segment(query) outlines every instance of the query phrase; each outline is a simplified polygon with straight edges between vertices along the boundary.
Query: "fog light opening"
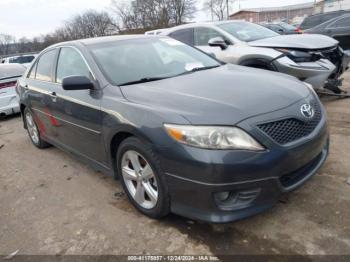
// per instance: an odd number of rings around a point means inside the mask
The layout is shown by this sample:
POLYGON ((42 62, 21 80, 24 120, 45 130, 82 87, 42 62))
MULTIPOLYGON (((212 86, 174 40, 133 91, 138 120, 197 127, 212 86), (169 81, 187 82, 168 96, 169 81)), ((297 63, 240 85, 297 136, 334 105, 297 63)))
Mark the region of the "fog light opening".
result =
POLYGON ((249 206, 258 196, 261 191, 260 187, 255 189, 238 191, 226 191, 218 192, 214 193, 214 199, 216 203, 217 206, 222 210, 227 210, 227 211, 244 208, 249 206))
POLYGON ((227 200, 228 200, 228 199, 230 196, 230 192, 226 191, 228 192, 221 192, 217 193, 217 196, 218 200, 222 201, 223 202, 227 200))

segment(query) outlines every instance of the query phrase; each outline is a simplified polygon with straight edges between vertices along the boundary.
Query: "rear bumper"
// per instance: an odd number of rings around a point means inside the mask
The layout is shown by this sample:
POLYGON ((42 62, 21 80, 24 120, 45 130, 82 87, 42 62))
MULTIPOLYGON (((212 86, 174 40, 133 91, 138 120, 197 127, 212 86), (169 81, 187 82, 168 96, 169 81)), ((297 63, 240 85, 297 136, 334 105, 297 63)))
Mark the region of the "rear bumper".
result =
POLYGON ((0 115, 10 115, 15 113, 19 113, 20 111, 18 100, 16 96, 17 95, 8 95, 4 96, 0 96, 0 115))

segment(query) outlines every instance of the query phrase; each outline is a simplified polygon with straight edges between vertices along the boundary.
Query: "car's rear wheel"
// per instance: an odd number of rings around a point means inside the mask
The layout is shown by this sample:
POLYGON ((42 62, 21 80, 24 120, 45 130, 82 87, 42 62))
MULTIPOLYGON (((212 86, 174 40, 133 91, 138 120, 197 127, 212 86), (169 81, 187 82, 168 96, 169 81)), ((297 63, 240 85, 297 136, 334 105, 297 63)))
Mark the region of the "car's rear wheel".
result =
POLYGON ((49 147, 50 145, 41 138, 40 132, 36 123, 35 122, 32 112, 27 108, 25 108, 24 113, 24 120, 26 124, 28 134, 33 144, 37 147, 41 149, 43 149, 49 147))
POLYGON ((135 137, 130 137, 123 141, 118 150, 117 159, 118 173, 125 192, 132 203, 139 211, 148 216, 154 218, 161 218, 169 213, 170 205, 168 190, 158 162, 150 146, 135 137))

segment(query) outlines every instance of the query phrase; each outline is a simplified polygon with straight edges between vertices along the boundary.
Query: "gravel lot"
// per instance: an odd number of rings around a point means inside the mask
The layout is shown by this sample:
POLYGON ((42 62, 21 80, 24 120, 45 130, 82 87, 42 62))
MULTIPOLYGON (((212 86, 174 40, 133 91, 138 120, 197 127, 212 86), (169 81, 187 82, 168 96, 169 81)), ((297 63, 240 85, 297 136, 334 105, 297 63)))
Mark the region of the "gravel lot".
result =
MULTIPOLYGON (((51 148, 42 151, 35 148, 29 140, 19 117, 12 117, 0 122, 0 255, 6 255, 16 250, 21 254, 150 254, 297 254, 350 254, 350 180, 350 142, 350 98, 342 100, 323 98, 328 112, 331 137, 331 153, 329 159, 317 175, 297 191, 285 195, 273 209, 260 215, 237 222, 223 225, 214 225, 196 222, 173 215, 159 221, 149 219, 137 212, 127 200, 118 182, 99 173, 79 162, 73 157, 55 148, 51 148)), ((345 87, 350 89, 350 71, 346 76, 345 87)))

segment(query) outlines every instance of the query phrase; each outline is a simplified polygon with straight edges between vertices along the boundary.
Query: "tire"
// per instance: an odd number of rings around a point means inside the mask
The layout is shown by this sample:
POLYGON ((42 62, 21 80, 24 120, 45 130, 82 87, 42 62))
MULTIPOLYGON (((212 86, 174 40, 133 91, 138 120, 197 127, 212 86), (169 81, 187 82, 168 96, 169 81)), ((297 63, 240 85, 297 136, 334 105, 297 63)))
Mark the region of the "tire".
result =
POLYGON ((24 111, 24 119, 26 127, 29 137, 31 141, 36 147, 40 149, 44 149, 50 147, 51 145, 43 140, 42 140, 40 132, 38 127, 36 123, 35 122, 34 117, 31 111, 27 108, 25 108, 24 111))
POLYGON ((123 141, 119 147, 116 158, 117 160, 117 172, 123 188, 129 199, 136 209, 147 216, 153 218, 161 218, 169 214, 170 210, 170 199, 167 185, 158 161, 150 145, 135 137, 129 137, 123 141))

